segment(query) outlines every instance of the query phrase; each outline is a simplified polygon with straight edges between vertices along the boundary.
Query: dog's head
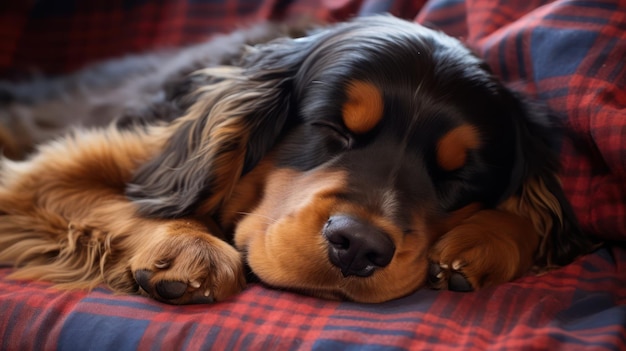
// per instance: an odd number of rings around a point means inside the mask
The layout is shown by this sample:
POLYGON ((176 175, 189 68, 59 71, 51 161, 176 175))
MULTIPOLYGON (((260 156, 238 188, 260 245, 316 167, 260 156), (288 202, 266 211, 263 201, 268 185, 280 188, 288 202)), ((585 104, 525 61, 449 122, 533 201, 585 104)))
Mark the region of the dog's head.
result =
POLYGON ((146 215, 172 217, 208 213, 221 216, 224 226, 234 226, 236 246, 243 251, 252 270, 267 284, 327 297, 369 302, 383 301, 404 295, 422 286, 427 275, 427 250, 434 240, 479 209, 500 207, 528 218, 544 238, 536 256, 539 264, 568 263, 579 251, 576 224, 555 177, 556 161, 548 146, 550 128, 547 118, 502 85, 481 61, 456 40, 416 24, 382 16, 337 25, 304 38, 279 40, 250 50, 240 68, 209 69, 198 73, 192 80, 195 92, 179 102, 189 112, 174 123, 175 131, 163 152, 140 169, 127 191, 146 215))

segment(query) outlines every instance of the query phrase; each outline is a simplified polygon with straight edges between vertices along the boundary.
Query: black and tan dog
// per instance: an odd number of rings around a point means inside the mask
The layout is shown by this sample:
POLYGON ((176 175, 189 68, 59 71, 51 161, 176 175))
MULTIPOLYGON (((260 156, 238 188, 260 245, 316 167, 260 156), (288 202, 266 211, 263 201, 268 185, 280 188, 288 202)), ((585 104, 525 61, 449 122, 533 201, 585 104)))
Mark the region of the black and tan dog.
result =
POLYGON ((18 265, 13 277, 48 280, 69 288, 90 288, 103 283, 118 292, 142 292, 167 303, 217 302, 239 292, 246 285, 245 265, 266 285, 323 297, 364 302, 380 302, 403 296, 425 285, 429 276, 434 287, 461 290, 477 289, 516 279, 534 266, 542 268, 565 264, 592 247, 580 229, 556 179, 557 160, 549 145, 553 131, 547 115, 504 87, 482 62, 456 40, 417 25, 381 15, 336 25, 299 39, 284 38, 247 50, 238 66, 209 67, 195 72, 173 89, 167 111, 177 117, 171 122, 77 130, 61 139, 44 144, 26 162, 2 161, 0 193, 0 261, 18 265))

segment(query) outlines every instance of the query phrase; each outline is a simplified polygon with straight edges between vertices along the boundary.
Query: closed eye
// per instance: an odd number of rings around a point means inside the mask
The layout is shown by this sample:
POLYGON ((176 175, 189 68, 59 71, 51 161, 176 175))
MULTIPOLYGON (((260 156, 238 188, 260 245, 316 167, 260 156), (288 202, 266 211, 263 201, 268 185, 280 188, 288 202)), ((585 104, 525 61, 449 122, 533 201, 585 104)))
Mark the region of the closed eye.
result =
POLYGON ((313 126, 323 128, 325 133, 342 144, 344 150, 348 150, 352 148, 354 144, 354 138, 350 133, 346 132, 344 128, 331 122, 325 121, 320 121, 312 123, 313 126))

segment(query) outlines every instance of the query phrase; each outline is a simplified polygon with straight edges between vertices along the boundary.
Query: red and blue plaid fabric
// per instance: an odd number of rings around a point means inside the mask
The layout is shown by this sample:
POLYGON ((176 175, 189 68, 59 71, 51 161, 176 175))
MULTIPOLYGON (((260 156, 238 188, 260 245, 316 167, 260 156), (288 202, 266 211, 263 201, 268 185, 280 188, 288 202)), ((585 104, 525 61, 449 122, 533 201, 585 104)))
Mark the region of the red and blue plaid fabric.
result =
MULTIPOLYGON (((44 283, 0 280, 0 350, 204 350, 208 349, 223 350, 241 349, 258 350, 337 350, 351 349, 382 350, 620 350, 626 349, 626 250, 614 248, 601 250, 566 267, 539 277, 527 277, 503 286, 474 293, 459 293, 424 290, 398 300, 374 305, 327 301, 268 289, 255 284, 232 300, 212 305, 170 306, 137 296, 115 296, 103 288, 88 293, 59 291, 44 283)), ((0 270, 0 279, 10 270, 0 270)))
POLYGON ((563 118, 569 133, 562 147, 562 180, 565 191, 585 229, 597 235, 611 239, 626 239, 626 1, 600 0, 545 1, 441 0, 432 2, 417 16, 418 21, 433 24, 447 32, 460 37, 481 56, 485 58, 497 74, 513 86, 545 102, 563 118))
POLYGON ((498 287, 474 293, 457 293, 423 290, 401 299, 378 305, 331 302, 273 290, 255 284, 232 300, 209 306, 169 306, 140 297, 117 296, 102 288, 91 292, 57 291, 45 283, 3 280, 11 269, 0 269, 0 350, 64 350, 231 349, 280 350, 300 349, 431 350, 555 350, 626 350, 626 103, 626 1, 592 0, 523 1, 489 0, 435 0, 427 1, 389 0, 267 0, 263 1, 191 0, 111 0, 89 1, 53 0, 1 2, 0 7, 0 74, 6 77, 21 77, 37 72, 60 74, 100 59, 162 47, 187 44, 252 21, 292 18, 304 14, 321 19, 335 21, 369 13, 387 12, 436 27, 467 42, 505 81, 550 105, 568 126, 569 136, 562 141, 563 184, 585 229, 597 235, 620 240, 563 268, 538 277, 526 277, 498 287))

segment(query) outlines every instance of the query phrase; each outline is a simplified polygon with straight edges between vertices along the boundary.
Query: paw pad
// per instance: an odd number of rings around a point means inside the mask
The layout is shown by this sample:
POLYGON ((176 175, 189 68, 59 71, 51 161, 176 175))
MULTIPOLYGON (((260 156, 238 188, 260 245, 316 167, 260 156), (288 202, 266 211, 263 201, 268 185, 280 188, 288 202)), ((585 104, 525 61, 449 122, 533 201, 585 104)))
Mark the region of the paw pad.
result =
POLYGON ((188 222, 175 222, 177 225, 169 225, 170 232, 162 233, 160 237, 153 239, 150 244, 139 248, 130 261, 130 269, 136 282, 142 293, 162 302, 173 304, 186 304, 211 303, 223 300, 241 291, 245 286, 245 279, 241 254, 231 245, 202 231, 197 231, 187 228, 188 222))
POLYGON ((157 299, 162 301, 171 303, 183 297, 188 291, 192 298, 185 303, 211 303, 215 301, 210 294, 208 290, 202 293, 198 290, 201 286, 200 282, 196 281, 185 282, 179 281, 165 281, 152 282, 153 272, 148 270, 137 270, 134 275, 136 281, 141 288, 147 293, 157 299))
POLYGON ((448 288, 448 290, 460 292, 466 292, 473 291, 474 288, 462 272, 464 265, 461 261, 457 260, 452 263, 451 265, 440 262, 441 263, 431 263, 429 267, 428 278, 430 284, 434 287, 440 289, 448 288))

